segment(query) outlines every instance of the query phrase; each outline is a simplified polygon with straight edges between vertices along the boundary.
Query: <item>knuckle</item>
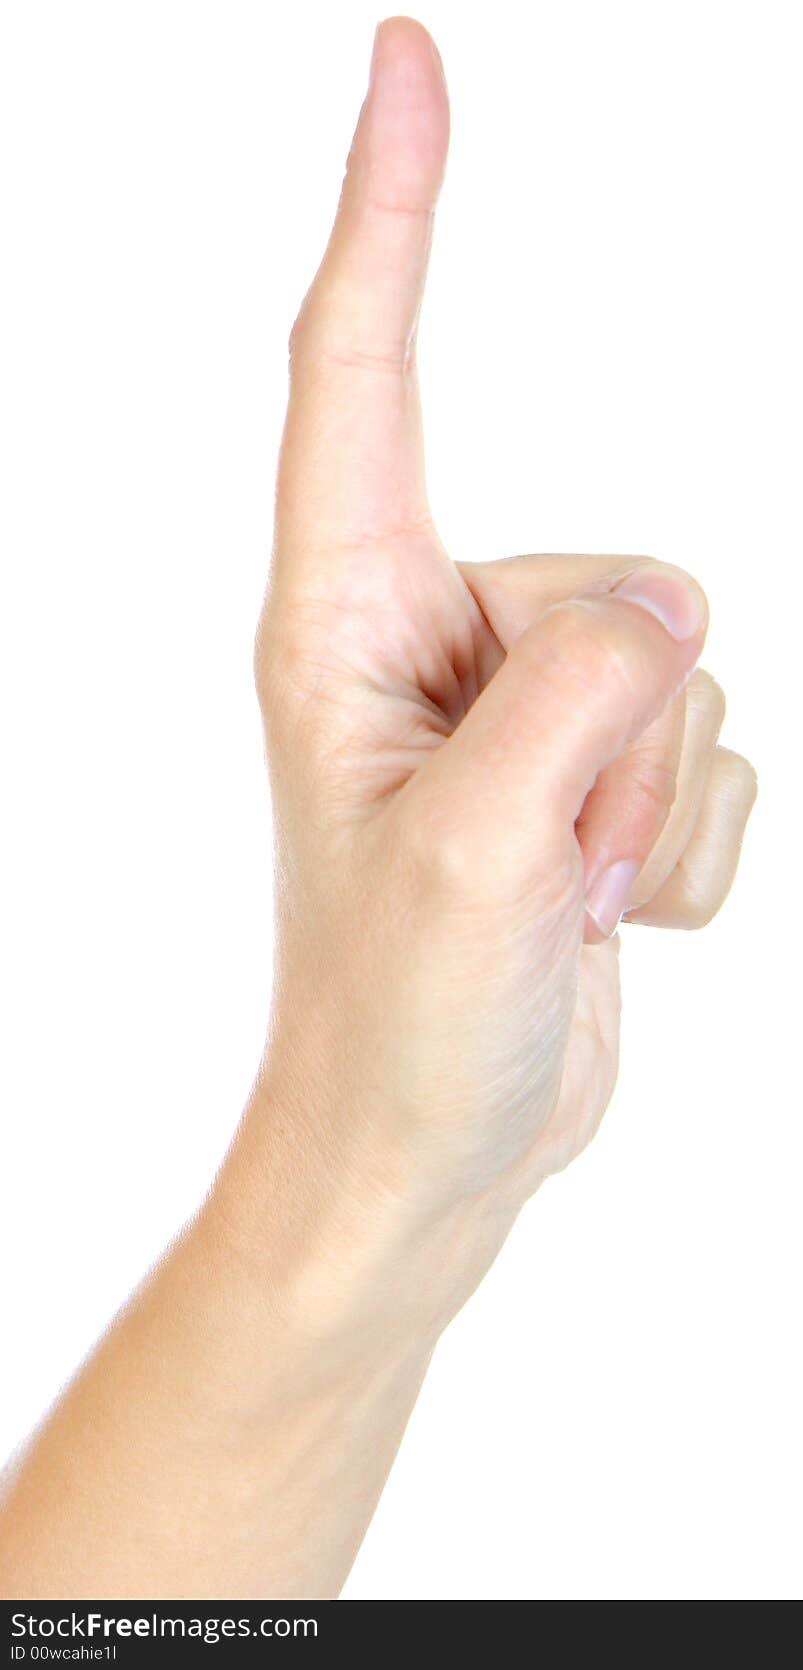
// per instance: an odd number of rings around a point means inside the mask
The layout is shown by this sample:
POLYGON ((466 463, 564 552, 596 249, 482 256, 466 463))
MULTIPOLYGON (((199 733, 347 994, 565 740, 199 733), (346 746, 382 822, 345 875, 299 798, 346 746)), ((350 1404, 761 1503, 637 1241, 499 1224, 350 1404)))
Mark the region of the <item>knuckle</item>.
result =
POLYGON ((429 797, 425 817, 419 805, 416 816, 408 819, 404 839, 406 866, 411 873, 414 895, 428 914, 435 908, 437 912, 458 913, 479 905, 488 906, 495 898, 505 898, 509 882, 508 867, 503 847, 489 853, 484 843, 478 840, 469 820, 462 818, 446 802, 433 804, 429 797))
POLYGON ((725 748, 720 747, 717 751, 720 770, 725 773, 730 784, 736 792, 740 801, 752 806, 758 794, 758 778, 753 764, 742 755, 725 748))
POLYGON ((276 630, 272 611, 266 607, 261 613, 254 638, 253 659, 253 670, 256 689, 261 706, 265 709, 272 709, 277 691, 277 655, 276 630))
POLYGON ((593 700, 618 687, 624 687, 631 694, 631 682, 626 659, 619 644, 592 608, 578 598, 552 608, 542 619, 543 630, 540 635, 539 652, 545 674, 571 686, 583 698, 593 700))
POLYGON ((741 755, 719 748, 716 753, 716 765, 708 793, 722 805, 716 819, 717 838, 695 839, 678 865, 682 926, 695 930, 706 927, 717 914, 727 897, 736 872, 744 827, 757 792, 756 774, 750 762, 741 755))
POLYGON ((731 876, 723 873, 714 853, 709 849, 702 849, 690 847, 679 861, 673 881, 673 899, 671 915, 674 924, 688 930, 698 930, 708 925, 718 911, 729 889, 731 876))
POLYGON ((420 821, 410 830, 408 849, 416 872, 426 891, 434 891, 449 898, 465 897, 476 886, 476 857, 464 832, 454 818, 442 813, 420 821))
POLYGON ((683 900, 683 926, 692 931, 697 931, 707 926, 717 914, 727 894, 728 887, 716 885, 709 876, 696 876, 688 872, 684 877, 683 900))
POLYGON ((313 308, 313 291, 309 290, 304 297, 291 327, 288 339, 288 360, 291 375, 306 353, 311 332, 311 323, 313 308))
POLYGON ((306 655, 302 634, 291 626, 280 613, 273 602, 268 601, 262 611, 255 635, 253 664, 256 689, 262 710, 272 714, 285 706, 292 692, 302 686, 306 655))
POLYGON ((665 816, 674 804, 677 793, 677 775, 671 764, 654 759, 641 762, 636 755, 630 765, 627 782, 627 794, 649 808, 657 815, 665 816))
POLYGON ((707 721, 714 730, 718 732, 724 720, 726 711, 726 699, 724 691, 711 674, 702 668, 697 668, 688 682, 686 689, 687 701, 701 717, 707 721))

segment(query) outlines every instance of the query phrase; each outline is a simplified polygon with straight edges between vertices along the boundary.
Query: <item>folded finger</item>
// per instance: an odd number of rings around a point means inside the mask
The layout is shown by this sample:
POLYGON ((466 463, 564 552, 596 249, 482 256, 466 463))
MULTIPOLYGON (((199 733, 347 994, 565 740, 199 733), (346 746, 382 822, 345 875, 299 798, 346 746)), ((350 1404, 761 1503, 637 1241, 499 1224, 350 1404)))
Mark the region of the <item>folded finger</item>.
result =
POLYGON ((684 732, 684 700, 682 694, 669 703, 647 729, 639 736, 600 774, 586 800, 575 830, 583 855, 587 891, 585 941, 592 945, 611 935, 638 871, 640 858, 653 848, 670 814, 676 793, 677 773, 684 732))
POLYGON ((699 667, 692 675, 684 693, 682 737, 672 803, 667 817, 632 888, 630 906, 631 911, 654 898, 688 846, 698 822, 707 788, 710 768, 725 713, 725 697, 720 687, 707 671, 699 667))
POLYGON ((706 925, 719 910, 731 887, 738 864, 744 832, 757 792, 755 772, 747 760, 725 748, 717 747, 714 753, 697 823, 690 840, 671 873, 650 901, 627 914, 626 921, 667 928, 694 929, 706 925))

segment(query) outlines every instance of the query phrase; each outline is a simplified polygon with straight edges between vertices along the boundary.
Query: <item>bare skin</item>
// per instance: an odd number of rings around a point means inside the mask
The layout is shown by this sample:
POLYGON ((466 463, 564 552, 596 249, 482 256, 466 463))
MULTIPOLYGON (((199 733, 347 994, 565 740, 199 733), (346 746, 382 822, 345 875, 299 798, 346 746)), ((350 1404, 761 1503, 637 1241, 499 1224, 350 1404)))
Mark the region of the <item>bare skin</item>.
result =
POLYGON ((641 557, 551 556, 455 566, 438 540, 427 505, 415 363, 415 332, 448 136, 448 106, 440 58, 420 25, 397 18, 382 26, 331 241, 292 335, 290 399, 278 481, 274 567, 257 639, 257 681, 270 754, 279 886, 276 996, 264 1061, 234 1143, 203 1208, 119 1317, 7 1478, 0 1524, 2 1590, 11 1597, 316 1598, 337 1595, 365 1533, 438 1338, 487 1270, 523 1203, 594 1135, 614 1085, 619 1035, 618 918, 661 927, 699 927, 717 911, 731 884, 756 785, 748 762, 717 745, 724 699, 698 664, 707 625, 706 599, 691 576, 641 557))

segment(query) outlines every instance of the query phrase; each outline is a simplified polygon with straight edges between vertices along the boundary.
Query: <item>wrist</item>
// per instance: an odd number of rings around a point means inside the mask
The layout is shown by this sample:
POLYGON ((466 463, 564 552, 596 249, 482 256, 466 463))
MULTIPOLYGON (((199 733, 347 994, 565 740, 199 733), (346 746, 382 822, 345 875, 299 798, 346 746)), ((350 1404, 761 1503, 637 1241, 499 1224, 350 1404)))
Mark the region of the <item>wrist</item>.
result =
POLYGON ((313 1355, 325 1375, 338 1374, 341 1365, 361 1364, 364 1369, 427 1363, 442 1332, 481 1279, 502 1244, 515 1217, 516 1206, 489 1193, 434 1211, 422 1206, 401 1162, 388 1163, 386 1170, 359 1153, 332 1152, 325 1138, 330 1123, 320 1100, 314 1101, 315 1115, 301 1111, 297 1095, 267 1076, 255 1089, 236 1138, 207 1202, 205 1214, 221 1258, 235 1264, 240 1282, 253 1291, 270 1332, 281 1332, 283 1357, 313 1355))

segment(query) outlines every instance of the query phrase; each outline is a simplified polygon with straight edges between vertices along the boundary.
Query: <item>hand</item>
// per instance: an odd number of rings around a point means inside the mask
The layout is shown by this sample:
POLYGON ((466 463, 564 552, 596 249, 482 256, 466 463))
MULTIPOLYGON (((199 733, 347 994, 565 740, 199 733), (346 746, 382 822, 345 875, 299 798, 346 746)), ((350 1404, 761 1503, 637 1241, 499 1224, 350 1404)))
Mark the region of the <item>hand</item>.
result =
POLYGON ((271 756, 279 885, 275 1007, 265 1063, 235 1143, 203 1208, 115 1322, 5 1480, 0 1541, 6 1592, 37 1597, 317 1597, 338 1593, 370 1518, 439 1333, 483 1274, 525 1198, 593 1133, 613 1087, 618 1040, 617 919, 694 927, 716 910, 731 880, 755 785, 746 762, 716 747, 723 698, 696 665, 706 629, 706 601, 695 582, 677 570, 636 558, 543 557, 459 568, 444 553, 427 510, 414 360, 415 328, 449 120, 440 62, 426 32, 406 19, 383 25, 331 243, 293 334, 291 396, 278 486, 275 568, 258 638, 257 667, 271 756))
POLYGON ((435 1333, 481 1275, 523 1200, 594 1133, 615 1082, 619 1025, 617 920, 696 928, 717 911, 731 883, 756 784, 748 763, 716 745, 724 701, 715 683, 696 667, 708 623, 705 596, 688 574, 638 557, 550 556, 456 566, 437 537, 427 503, 415 358, 416 327, 448 134, 448 101, 438 52, 421 26, 399 18, 381 26, 332 238, 292 334, 290 401, 279 474, 274 569, 257 643, 257 678, 268 733, 280 878, 277 997, 263 1084, 268 1104, 281 1107, 283 1154, 289 1134, 307 1210, 312 1195, 358 1265, 368 1242, 376 1286, 376 1246, 390 1247, 407 1296, 425 1285, 435 1333))

